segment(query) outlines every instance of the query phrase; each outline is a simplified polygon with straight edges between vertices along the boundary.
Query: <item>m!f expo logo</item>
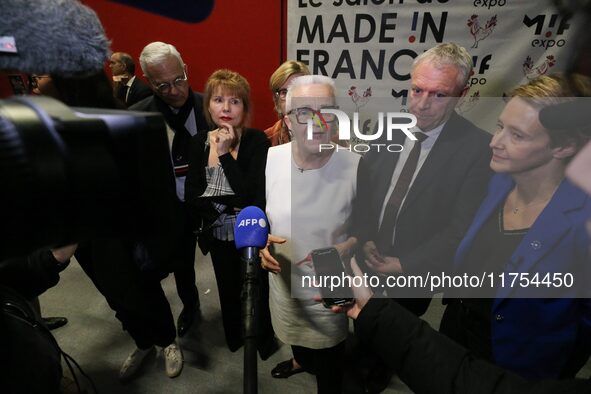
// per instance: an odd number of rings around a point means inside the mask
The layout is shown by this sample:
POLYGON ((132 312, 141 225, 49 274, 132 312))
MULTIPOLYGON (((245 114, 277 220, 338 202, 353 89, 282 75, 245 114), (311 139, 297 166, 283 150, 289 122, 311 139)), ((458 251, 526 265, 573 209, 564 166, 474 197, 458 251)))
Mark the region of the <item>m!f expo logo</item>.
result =
POLYGON ((544 48, 544 50, 555 47, 562 47, 566 45, 566 40, 562 37, 570 27, 570 15, 564 16, 557 14, 549 14, 551 15, 541 14, 532 16, 525 14, 523 20, 523 24, 530 29, 534 29, 534 35, 536 38, 531 42, 531 46, 535 48, 544 48))
MULTIPOLYGON (((374 134, 364 134, 360 131, 359 124, 359 112, 353 112, 353 123, 345 112, 334 108, 323 108, 314 113, 311 118, 307 120, 307 140, 313 140, 314 124, 321 130, 329 131, 329 127, 324 115, 328 114, 331 118, 335 117, 338 122, 338 130, 339 140, 344 141, 351 141, 351 122, 353 125, 353 132, 358 141, 364 141, 371 142, 382 138, 385 129, 387 141, 393 141, 393 130, 401 130, 410 140, 416 141, 417 139, 410 130, 416 125, 417 121, 416 116, 410 113, 398 112, 387 112, 385 117, 383 112, 378 112, 378 127, 374 134), (384 120, 386 124, 384 128, 384 120)), ((376 143, 357 143, 353 145, 345 146, 327 143, 328 144, 319 144, 319 151, 336 149, 337 151, 342 150, 352 151, 358 153, 363 153, 373 150, 380 151, 385 150, 392 153, 401 152, 404 146, 400 144, 376 143)))

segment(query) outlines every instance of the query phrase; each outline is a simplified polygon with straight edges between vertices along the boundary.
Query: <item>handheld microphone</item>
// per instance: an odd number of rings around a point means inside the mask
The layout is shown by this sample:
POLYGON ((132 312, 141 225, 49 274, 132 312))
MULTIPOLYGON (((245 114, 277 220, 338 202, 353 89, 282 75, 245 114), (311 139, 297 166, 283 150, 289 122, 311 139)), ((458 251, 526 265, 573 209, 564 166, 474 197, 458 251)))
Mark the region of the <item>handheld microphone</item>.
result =
POLYGON ((259 269, 257 265, 259 249, 264 248, 267 243, 269 230, 266 217, 263 211, 255 206, 248 206, 238 214, 234 231, 235 247, 240 250, 241 258, 246 264, 241 296, 242 304, 242 313, 244 341, 244 393, 257 393, 257 348, 256 341, 258 313, 257 306, 259 295, 259 269))
POLYGON ((0 5, 0 13, 2 20, 0 27, 0 70, 16 70, 27 73, 52 74, 63 76, 84 75, 94 73, 102 69, 110 54, 110 43, 95 12, 76 0, 1 0, 0 5))
POLYGON ((248 206, 238 214, 234 231, 235 244, 237 249, 241 250, 242 259, 248 262, 258 258, 258 251, 266 246, 268 237, 269 230, 266 217, 263 211, 259 208, 255 206, 248 206))

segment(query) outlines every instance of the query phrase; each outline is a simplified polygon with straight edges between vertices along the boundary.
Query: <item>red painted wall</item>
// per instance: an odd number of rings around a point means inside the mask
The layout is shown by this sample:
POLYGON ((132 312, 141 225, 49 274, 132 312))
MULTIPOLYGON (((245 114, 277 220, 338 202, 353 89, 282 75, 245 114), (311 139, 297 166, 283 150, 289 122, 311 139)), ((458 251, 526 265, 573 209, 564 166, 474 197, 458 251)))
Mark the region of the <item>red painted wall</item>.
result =
POLYGON ((252 126, 259 128, 267 128, 277 120, 273 110, 272 97, 268 87, 268 80, 271 74, 281 62, 281 1, 274 0, 260 1, 226 0, 215 0, 214 9, 205 21, 194 24, 180 22, 106 0, 83 0, 82 2, 97 12, 108 37, 112 41, 111 50, 128 52, 137 60, 143 47, 151 41, 163 41, 176 46, 188 67, 190 83, 194 90, 202 91, 208 76, 218 68, 229 68, 242 74, 251 84, 253 107, 252 126))
POLYGON ((28 82, 28 78, 26 74, 20 73, 15 71, 13 72, 0 72, 0 99, 11 96, 15 94, 14 89, 9 79, 10 76, 15 75, 19 75, 22 79, 27 89, 29 89, 28 82))
MULTIPOLYGON (((215 0, 214 8, 209 17, 202 22, 193 24, 186 23, 149 13, 111 1, 103 0, 82 0, 82 2, 97 12, 108 37, 112 42, 111 50, 129 52, 136 61, 138 67, 137 74, 141 76, 138 58, 143 47, 153 41, 164 41, 176 46, 188 67, 189 79, 193 90, 202 91, 208 76, 218 68, 229 68, 242 74, 249 82, 251 86, 253 105, 252 126, 263 129, 272 125, 277 119, 273 108, 272 97, 268 87, 268 80, 271 74, 282 61, 283 34, 282 23, 285 0, 244 1, 240 0, 215 0)), ((10 92, 5 76, 1 75, 0 94, 5 97, 10 92)))

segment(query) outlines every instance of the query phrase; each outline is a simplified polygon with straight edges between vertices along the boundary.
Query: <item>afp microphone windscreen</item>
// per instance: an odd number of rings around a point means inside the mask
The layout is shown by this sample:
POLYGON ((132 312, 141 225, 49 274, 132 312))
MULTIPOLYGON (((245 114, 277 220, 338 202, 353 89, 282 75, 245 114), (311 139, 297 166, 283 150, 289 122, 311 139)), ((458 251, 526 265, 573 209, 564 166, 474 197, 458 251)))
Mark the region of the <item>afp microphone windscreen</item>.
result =
POLYGON ((262 210, 255 206, 249 206, 245 208, 238 214, 234 231, 235 244, 237 249, 241 249, 247 247, 255 247, 261 249, 266 246, 268 237, 269 229, 266 216, 262 210))
POLYGON ((72 76, 92 74, 102 69, 110 54, 110 43, 95 12, 76 0, 0 0, 0 13, 2 20, 0 24, 0 70, 18 70, 25 73, 48 74, 63 76, 72 76))

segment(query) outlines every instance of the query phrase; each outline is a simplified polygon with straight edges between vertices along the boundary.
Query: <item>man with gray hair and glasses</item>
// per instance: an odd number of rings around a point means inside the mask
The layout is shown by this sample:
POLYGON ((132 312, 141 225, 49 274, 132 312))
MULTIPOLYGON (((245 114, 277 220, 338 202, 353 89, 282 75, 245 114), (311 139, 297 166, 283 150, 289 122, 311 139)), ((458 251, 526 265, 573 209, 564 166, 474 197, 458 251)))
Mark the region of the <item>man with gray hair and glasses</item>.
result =
POLYGON ((184 306, 177 322, 178 335, 183 337, 200 313, 198 292, 195 282, 195 271, 194 267, 196 240, 184 202, 184 184, 189 165, 188 156, 191 138, 199 132, 204 132, 208 130, 206 121, 203 115, 203 102, 201 94, 190 91, 187 68, 179 52, 173 45, 161 42, 152 42, 143 49, 140 55, 141 68, 154 94, 132 106, 128 109, 137 111, 160 112, 164 117, 168 126, 169 138, 176 179, 177 196, 181 202, 179 212, 179 225, 183 227, 175 242, 175 252, 165 268, 174 273, 178 293, 184 306))

